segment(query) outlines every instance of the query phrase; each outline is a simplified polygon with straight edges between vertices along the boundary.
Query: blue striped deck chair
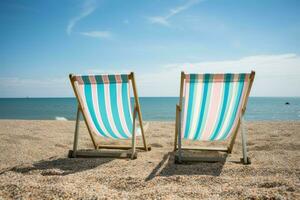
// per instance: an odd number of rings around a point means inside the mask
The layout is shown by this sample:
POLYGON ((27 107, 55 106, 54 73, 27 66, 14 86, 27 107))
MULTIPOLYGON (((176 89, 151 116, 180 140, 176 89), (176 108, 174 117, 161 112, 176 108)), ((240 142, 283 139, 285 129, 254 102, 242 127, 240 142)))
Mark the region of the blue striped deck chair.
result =
POLYGON ((151 149, 151 147, 147 145, 145 136, 141 111, 135 83, 134 73, 133 72, 129 74, 115 75, 96 75, 78 76, 70 74, 69 76, 78 104, 74 138, 73 149, 69 151, 69 157, 108 157, 131 158, 133 159, 137 157, 136 149, 141 149, 147 151, 151 149), (80 113, 82 115, 95 149, 93 150, 77 150, 80 118, 80 113), (124 139, 131 139, 132 143, 132 146, 116 145, 97 145, 95 138, 97 136, 119 140, 124 139), (134 99, 134 106, 132 111, 130 96, 130 81, 133 89, 134 99), (142 134, 143 146, 136 146, 136 136, 142 134), (139 120, 139 127, 136 128, 136 119, 137 115, 139 120), (112 151, 107 151, 109 149, 115 149, 112 151), (125 151, 116 151, 116 149, 122 150, 125 151))
MULTIPOLYGON (((176 105, 176 117, 175 140, 174 146, 175 156, 175 163, 180 163, 186 161, 201 161, 201 158, 197 159, 189 157, 183 155, 182 150, 193 150, 216 151, 231 153, 239 129, 241 126, 241 130, 243 153, 243 157, 242 162, 245 164, 250 164, 250 160, 247 156, 246 141, 246 135, 244 125, 244 115, 249 95, 255 77, 255 73, 253 70, 251 73, 237 74, 189 74, 181 73, 180 96, 179 105, 176 105), (197 147, 193 148, 189 147, 182 147, 182 140, 205 141, 223 141, 228 139, 230 140, 228 147, 197 147)), ((204 160, 208 158, 202 158, 203 161, 218 161, 219 158, 204 160)))

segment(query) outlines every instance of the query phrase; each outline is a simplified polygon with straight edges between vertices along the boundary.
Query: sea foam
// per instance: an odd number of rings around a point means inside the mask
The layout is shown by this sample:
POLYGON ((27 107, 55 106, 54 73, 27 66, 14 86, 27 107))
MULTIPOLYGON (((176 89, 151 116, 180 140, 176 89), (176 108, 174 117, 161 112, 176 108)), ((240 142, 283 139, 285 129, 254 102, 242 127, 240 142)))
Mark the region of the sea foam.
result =
POLYGON ((67 118, 58 116, 57 117, 56 115, 55 120, 63 121, 67 121, 67 118))

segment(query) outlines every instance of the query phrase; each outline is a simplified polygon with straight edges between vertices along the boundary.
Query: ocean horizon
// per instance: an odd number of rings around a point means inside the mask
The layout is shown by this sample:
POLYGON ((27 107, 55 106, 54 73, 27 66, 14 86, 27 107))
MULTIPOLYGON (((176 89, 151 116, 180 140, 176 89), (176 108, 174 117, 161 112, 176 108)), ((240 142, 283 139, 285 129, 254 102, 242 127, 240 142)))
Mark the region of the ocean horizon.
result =
MULTIPOLYGON (((72 97, 61 97, 57 98, 53 97, 48 98, 0 98, 0 119, 32 120, 75 120, 77 104, 76 99, 72 97)), ((270 121, 300 120, 300 97, 250 97, 249 100, 245 116, 246 120, 255 121, 265 120, 270 121)), ((140 101, 143 119, 147 121, 175 121, 175 106, 178 102, 179 97, 139 97, 140 101)))

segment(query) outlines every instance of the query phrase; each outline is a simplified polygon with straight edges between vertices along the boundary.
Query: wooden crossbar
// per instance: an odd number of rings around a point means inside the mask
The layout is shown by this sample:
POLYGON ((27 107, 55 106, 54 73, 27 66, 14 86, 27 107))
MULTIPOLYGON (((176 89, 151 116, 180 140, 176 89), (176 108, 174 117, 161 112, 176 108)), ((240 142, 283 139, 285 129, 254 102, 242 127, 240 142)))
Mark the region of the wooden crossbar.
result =
MULTIPOLYGON (((136 151, 132 157, 132 152, 116 151, 110 151, 92 150, 77 150, 76 153, 76 157, 79 158, 91 158, 102 157, 119 158, 129 158, 136 159, 137 157, 137 153, 136 151)), ((70 150, 69 153, 69 157, 73 157, 73 150, 70 150)))
MULTIPOLYGON (((118 149, 127 150, 132 148, 132 146, 120 145, 99 145, 98 144, 97 149, 118 149)), ((136 149, 145 150, 146 150, 144 146, 136 146, 136 149)), ((151 150, 151 146, 148 146, 147 149, 149 151, 151 150)))

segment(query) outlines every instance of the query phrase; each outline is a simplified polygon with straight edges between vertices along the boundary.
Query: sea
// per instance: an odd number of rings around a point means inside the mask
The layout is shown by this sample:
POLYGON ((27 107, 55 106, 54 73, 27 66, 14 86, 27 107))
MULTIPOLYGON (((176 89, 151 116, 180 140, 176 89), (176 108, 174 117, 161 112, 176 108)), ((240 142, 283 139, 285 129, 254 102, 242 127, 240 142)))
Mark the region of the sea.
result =
MULTIPOLYGON (((0 119, 10 119, 33 120, 75 120, 76 114, 77 102, 75 98, 0 98, 0 119)), ((272 121, 300 120, 300 97, 250 97, 249 99, 245 119, 252 121, 259 121, 263 120, 272 121)), ((147 121, 175 121, 175 106, 178 102, 178 97, 140 97, 141 111, 142 111, 143 119, 147 121)))

